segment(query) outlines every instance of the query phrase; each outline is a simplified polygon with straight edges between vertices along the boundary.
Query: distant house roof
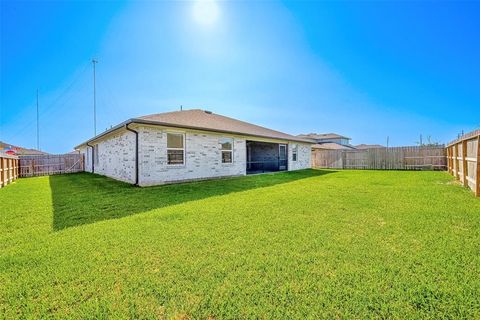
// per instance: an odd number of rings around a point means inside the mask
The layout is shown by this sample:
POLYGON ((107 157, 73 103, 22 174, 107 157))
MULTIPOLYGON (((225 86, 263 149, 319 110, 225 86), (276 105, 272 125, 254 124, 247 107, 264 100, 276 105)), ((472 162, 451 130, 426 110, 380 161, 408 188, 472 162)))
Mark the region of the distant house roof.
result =
POLYGON ((308 134, 302 134, 298 135, 298 137, 317 140, 322 139, 346 139, 350 140, 351 138, 337 134, 333 133, 320 134, 316 133, 310 133, 308 134))
POLYGON ((351 146, 343 145, 336 143, 322 143, 320 144, 316 144, 312 145, 312 149, 316 149, 333 150, 354 150, 355 148, 351 146))
POLYGON ((121 128, 130 123, 148 124, 179 128, 194 129, 208 131, 237 134, 259 137, 310 143, 315 143, 310 140, 288 134, 263 127, 220 115, 208 111, 197 109, 187 110, 148 115, 130 119, 110 129, 78 146, 91 142, 113 131, 121 128))
POLYGON ((385 148, 384 146, 377 144, 360 144, 355 146, 356 149, 366 149, 381 148, 385 148))
POLYGON ((0 150, 4 150, 6 149, 13 150, 16 155, 44 155, 49 153, 34 149, 25 148, 18 146, 13 145, 0 141, 0 150))

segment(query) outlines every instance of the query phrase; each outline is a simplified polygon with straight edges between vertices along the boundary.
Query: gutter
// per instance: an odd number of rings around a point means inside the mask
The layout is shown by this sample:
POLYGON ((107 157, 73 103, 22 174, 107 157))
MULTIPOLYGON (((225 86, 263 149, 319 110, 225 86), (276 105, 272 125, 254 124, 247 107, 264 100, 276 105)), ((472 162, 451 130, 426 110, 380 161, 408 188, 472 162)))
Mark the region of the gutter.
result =
POLYGON ((88 144, 90 143, 88 142, 85 144, 89 147, 91 147, 92 153, 92 173, 96 173, 94 171, 94 147, 88 144))
POLYGON ((138 131, 136 131, 128 127, 129 123, 126 123, 125 125, 125 129, 135 134, 135 184, 133 185, 138 186, 139 182, 139 160, 138 162, 139 155, 138 131))

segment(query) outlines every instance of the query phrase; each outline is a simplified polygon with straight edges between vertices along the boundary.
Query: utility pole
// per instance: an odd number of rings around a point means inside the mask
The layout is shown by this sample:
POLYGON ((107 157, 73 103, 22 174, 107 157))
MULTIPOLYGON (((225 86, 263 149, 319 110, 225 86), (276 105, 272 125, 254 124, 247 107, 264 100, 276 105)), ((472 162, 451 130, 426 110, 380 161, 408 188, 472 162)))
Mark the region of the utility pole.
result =
POLYGON ((93 110, 94 128, 94 136, 96 136, 96 63, 98 63, 98 61, 94 59, 92 59, 93 69, 93 94, 94 92, 93 101, 93 110))
POLYGON ((36 111, 37 129, 37 150, 40 150, 39 141, 39 93, 37 88, 36 103, 36 111))

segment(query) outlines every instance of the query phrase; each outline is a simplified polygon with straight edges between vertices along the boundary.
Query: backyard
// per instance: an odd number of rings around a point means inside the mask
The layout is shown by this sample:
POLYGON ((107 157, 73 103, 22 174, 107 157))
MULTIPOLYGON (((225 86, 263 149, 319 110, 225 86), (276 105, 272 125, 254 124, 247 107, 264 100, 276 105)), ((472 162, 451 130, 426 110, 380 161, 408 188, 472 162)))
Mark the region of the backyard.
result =
POLYGON ((303 170, 299 171, 145 188, 138 188, 103 177, 86 173, 22 179, 0 190, 0 314, 5 318, 176 318, 180 319, 273 318, 480 318, 480 201, 468 190, 460 186, 445 172, 303 170))

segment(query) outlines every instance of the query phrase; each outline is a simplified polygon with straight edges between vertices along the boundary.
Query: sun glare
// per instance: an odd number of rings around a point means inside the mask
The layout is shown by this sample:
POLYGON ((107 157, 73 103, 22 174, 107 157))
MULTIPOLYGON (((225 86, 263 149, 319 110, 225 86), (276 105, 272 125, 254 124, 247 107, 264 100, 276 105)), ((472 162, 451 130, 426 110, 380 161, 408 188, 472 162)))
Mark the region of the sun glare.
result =
POLYGON ((196 0, 194 4, 193 13, 195 20, 199 23, 203 25, 213 25, 218 18, 219 13, 219 9, 216 1, 212 0, 196 0))

